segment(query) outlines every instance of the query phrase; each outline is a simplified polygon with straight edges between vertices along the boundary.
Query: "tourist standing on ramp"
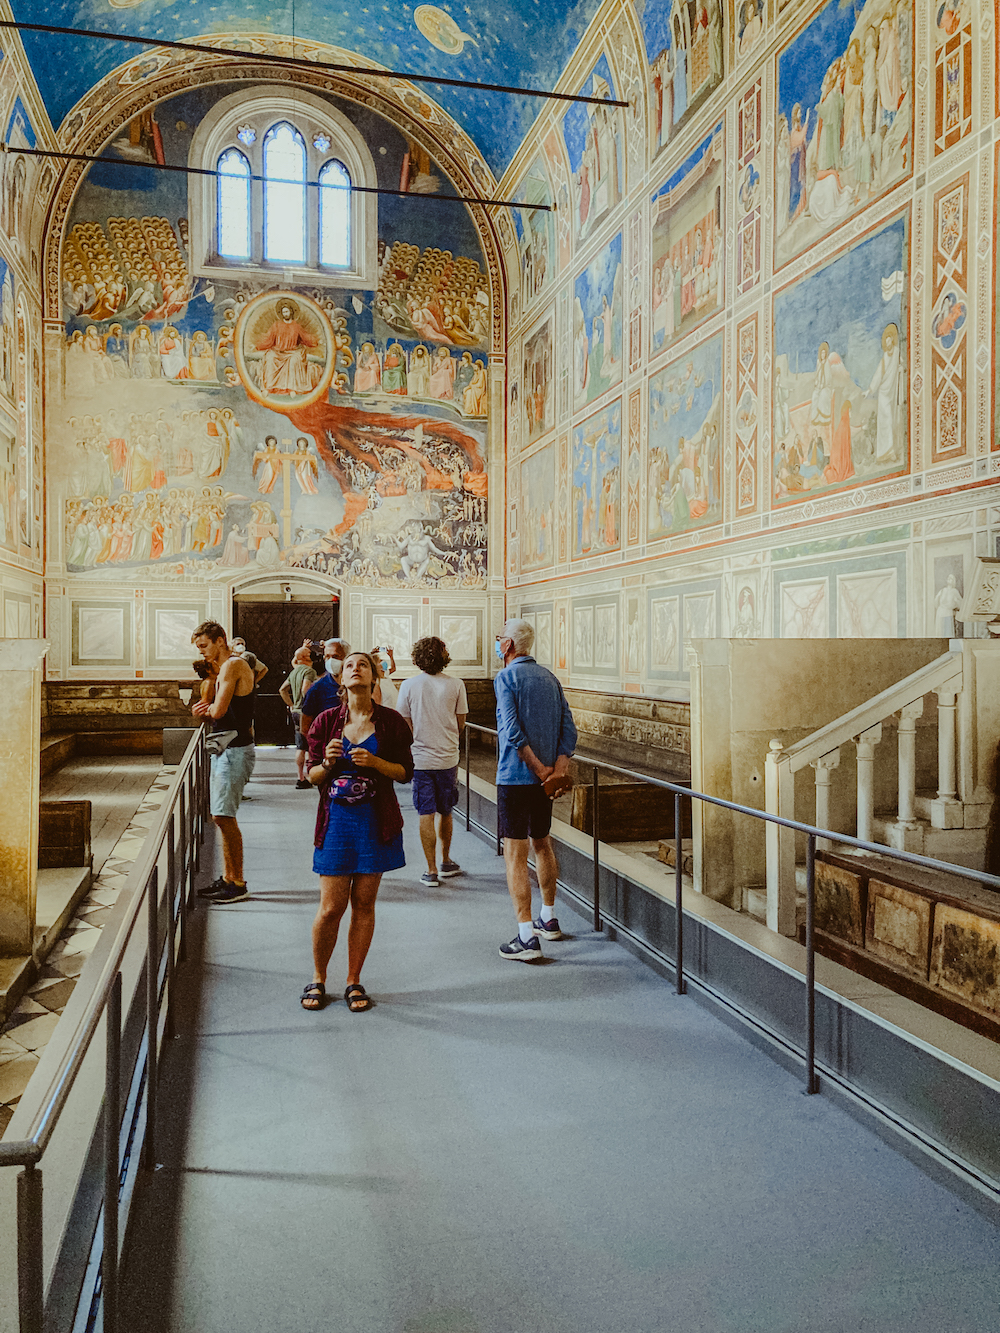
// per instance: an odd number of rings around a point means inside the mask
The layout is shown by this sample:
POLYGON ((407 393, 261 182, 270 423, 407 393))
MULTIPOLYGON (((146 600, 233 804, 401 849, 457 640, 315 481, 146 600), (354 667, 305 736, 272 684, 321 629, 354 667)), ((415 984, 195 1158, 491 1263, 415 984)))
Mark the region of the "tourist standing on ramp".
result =
POLYGON ((255 761, 254 732, 255 674, 245 659, 231 651, 224 628, 215 621, 204 621, 192 634, 192 642, 207 663, 218 671, 213 699, 202 699, 192 707, 193 715, 211 720, 210 751, 210 810, 221 837, 225 873, 198 894, 217 904, 235 903, 250 897, 243 874, 243 841, 236 817, 244 787, 253 772, 255 761))
POLYGON ((312 665, 310 648, 303 644, 294 654, 290 673, 279 689, 279 694, 288 707, 295 730, 296 759, 298 778, 295 789, 302 790, 312 789, 305 776, 308 742, 301 729, 302 701, 308 689, 318 679, 312 665))
POLYGON ((397 706, 399 713, 412 725, 414 770, 412 790, 414 806, 420 817, 420 835, 428 870, 421 875, 421 885, 437 888, 441 877, 448 878, 461 874, 461 867, 450 858, 453 827, 452 811, 458 800, 458 767, 460 742, 469 710, 464 681, 445 675, 445 667, 451 662, 446 646, 439 637, 427 637, 419 640, 412 649, 412 660, 422 674, 405 679, 400 688, 397 706), (440 871, 436 857, 438 839, 441 845, 440 871))
POLYGON ((314 979, 303 990, 299 1003, 308 1011, 323 1008, 327 970, 337 940, 341 919, 350 903, 347 986, 343 995, 352 1014, 371 1009, 372 1003, 359 979, 374 933, 376 897, 383 873, 405 865, 402 837, 403 819, 392 784, 411 781, 413 770, 410 726, 394 711, 373 703, 372 690, 376 677, 374 663, 367 653, 353 652, 344 660, 341 677, 346 701, 317 715, 309 734, 309 781, 321 791, 315 831, 313 869, 320 877, 321 902, 313 926, 314 979))
POLYGON ((534 628, 524 619, 510 619, 496 640, 496 653, 505 666, 495 678, 498 742, 497 789, 499 835, 502 839, 508 887, 518 917, 518 934, 499 950, 501 957, 528 962, 538 961, 543 957, 538 936, 554 941, 563 937, 554 910, 558 866, 550 835, 553 798, 573 785, 568 772, 578 733, 559 680, 531 656, 534 628), (532 920, 530 881, 527 862, 530 837, 542 899, 539 918, 532 920))

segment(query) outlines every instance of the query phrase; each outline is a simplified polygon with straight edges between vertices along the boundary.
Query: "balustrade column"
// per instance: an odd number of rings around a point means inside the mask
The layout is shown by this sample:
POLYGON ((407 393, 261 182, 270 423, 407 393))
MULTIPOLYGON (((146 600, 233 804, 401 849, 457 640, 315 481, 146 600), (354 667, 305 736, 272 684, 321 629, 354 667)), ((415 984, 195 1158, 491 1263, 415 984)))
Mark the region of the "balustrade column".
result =
POLYGON ((869 728, 853 739, 857 749, 857 838, 871 842, 873 833, 874 803, 874 751, 882 736, 882 724, 877 724, 869 728))
POLYGON ((923 698, 902 707, 898 714, 898 778, 897 819, 887 829, 887 844, 897 849, 919 852, 923 852, 923 831, 916 817, 915 804, 916 782, 916 722, 923 712, 923 698))
POLYGON ((958 691, 952 690, 938 691, 938 791, 936 799, 931 803, 931 822, 933 827, 943 829, 962 827, 964 822, 963 807, 957 796, 956 773, 956 705, 958 691))
MULTIPOLYGON (((830 795, 832 772, 840 764, 840 749, 838 748, 812 762, 811 766, 815 771, 816 801, 815 826, 829 830, 831 826, 830 805, 830 795)), ((830 850, 831 839, 817 839, 817 849, 830 850)))

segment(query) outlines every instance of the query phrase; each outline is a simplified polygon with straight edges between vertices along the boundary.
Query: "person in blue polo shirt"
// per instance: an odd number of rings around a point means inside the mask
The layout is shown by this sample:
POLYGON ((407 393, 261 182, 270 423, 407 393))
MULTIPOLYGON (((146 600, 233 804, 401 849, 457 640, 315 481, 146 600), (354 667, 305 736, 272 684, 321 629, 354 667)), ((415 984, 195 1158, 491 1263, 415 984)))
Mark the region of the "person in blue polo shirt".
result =
POLYGON ((301 733, 307 740, 313 720, 329 708, 341 706, 340 679, 343 662, 350 652, 350 644, 342 638, 330 638, 324 642, 324 673, 308 690, 302 698, 300 728, 301 733))
POLYGON ((578 732, 558 679, 529 655, 534 641, 534 628, 524 619, 510 619, 497 639, 496 651, 504 666, 494 680, 497 708, 498 751, 497 786, 499 831, 503 844, 508 887, 518 917, 518 935, 499 949, 501 957, 530 963, 543 958, 538 936, 550 941, 563 938, 554 909, 558 866, 550 834, 553 798, 571 786, 569 770, 578 732), (542 899, 539 918, 532 920, 531 887, 527 863, 530 838, 542 899))

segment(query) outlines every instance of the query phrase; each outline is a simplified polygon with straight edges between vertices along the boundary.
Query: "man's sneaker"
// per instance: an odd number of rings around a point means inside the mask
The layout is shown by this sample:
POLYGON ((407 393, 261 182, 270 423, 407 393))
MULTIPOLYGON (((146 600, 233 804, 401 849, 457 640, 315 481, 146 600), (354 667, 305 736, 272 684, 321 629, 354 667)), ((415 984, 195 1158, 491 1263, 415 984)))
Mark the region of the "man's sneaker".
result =
POLYGON ((296 781, 295 788, 297 790, 309 790, 312 788, 312 784, 306 779, 300 779, 296 781))
POLYGON ((441 878, 448 878, 456 876, 462 873, 460 865, 452 861, 448 860, 442 863, 439 873, 441 878))
POLYGON ((214 881, 205 887, 197 891, 197 896, 201 898, 214 898, 231 886, 224 877, 220 876, 214 881))
POLYGON ((224 890, 214 895, 210 901, 214 905, 234 903, 248 899, 250 895, 246 884, 240 885, 231 882, 227 882, 224 890))
POLYGON ((508 944, 500 946, 499 953, 502 958, 514 959, 526 962, 533 962, 542 960, 543 956, 537 936, 533 935, 528 942, 522 941, 518 935, 508 944))
POLYGON ((420 882, 422 886, 430 888, 435 888, 440 886, 440 881, 438 873, 426 871, 421 875, 420 882))
POLYGON ((563 938, 563 934, 560 929, 558 921, 554 916, 547 922, 540 917, 532 921, 532 926, 534 931, 543 938, 547 940, 559 940, 563 938))

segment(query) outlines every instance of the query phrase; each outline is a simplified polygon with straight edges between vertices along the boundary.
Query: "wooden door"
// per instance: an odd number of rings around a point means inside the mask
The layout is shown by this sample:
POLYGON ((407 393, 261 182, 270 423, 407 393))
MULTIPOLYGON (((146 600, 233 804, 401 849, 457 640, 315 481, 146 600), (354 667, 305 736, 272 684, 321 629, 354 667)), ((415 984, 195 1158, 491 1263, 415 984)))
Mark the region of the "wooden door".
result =
POLYGON ((255 735, 258 744, 290 745, 294 743, 294 735, 285 704, 277 692, 290 671, 292 655, 306 637, 320 641, 337 635, 339 630, 339 605, 329 600, 318 602, 251 601, 241 600, 234 603, 234 637, 243 637, 248 647, 270 669, 259 687, 255 708, 255 735))

